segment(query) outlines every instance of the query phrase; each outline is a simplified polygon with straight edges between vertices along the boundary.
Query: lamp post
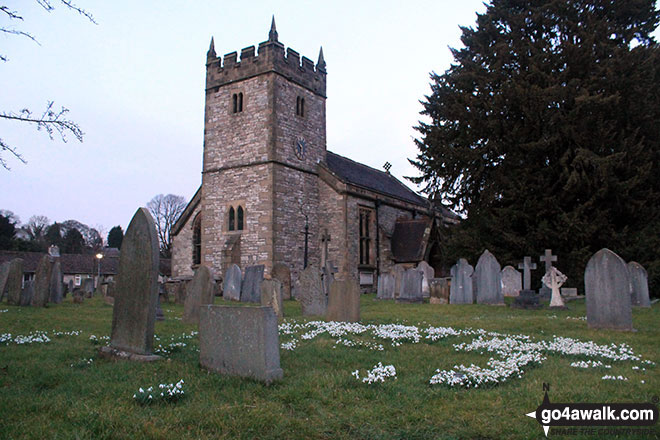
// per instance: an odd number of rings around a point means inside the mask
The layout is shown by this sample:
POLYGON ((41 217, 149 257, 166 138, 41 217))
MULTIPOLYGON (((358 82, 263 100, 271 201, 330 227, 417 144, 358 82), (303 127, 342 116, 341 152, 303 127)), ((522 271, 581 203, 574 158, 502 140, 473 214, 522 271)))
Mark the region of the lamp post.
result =
POLYGON ((97 289, 100 285, 100 267, 101 259, 103 258, 103 254, 99 252, 95 256, 97 260, 98 263, 97 268, 97 280, 96 287, 97 289))

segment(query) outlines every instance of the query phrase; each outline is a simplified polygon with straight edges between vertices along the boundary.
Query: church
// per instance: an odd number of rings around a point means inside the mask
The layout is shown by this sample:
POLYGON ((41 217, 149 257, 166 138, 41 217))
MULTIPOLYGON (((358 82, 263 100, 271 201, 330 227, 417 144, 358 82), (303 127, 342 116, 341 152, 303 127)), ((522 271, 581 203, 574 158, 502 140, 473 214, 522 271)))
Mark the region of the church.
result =
POLYGON ((355 277, 365 291, 376 289, 377 276, 399 263, 412 267, 423 261, 429 262, 439 276, 447 272, 441 249, 443 229, 459 220, 455 214, 417 194, 389 173, 389 163, 383 172, 328 151, 326 147, 326 64, 321 47, 317 63, 280 43, 273 18, 267 41, 247 48, 218 57, 212 39, 206 61, 205 114, 202 178, 200 187, 173 228, 172 278, 180 280, 189 279, 198 265, 206 265, 219 280, 231 264, 238 264, 243 270, 250 265, 264 265, 266 278, 277 263, 288 265, 294 283, 304 267, 333 265, 337 278, 355 277))

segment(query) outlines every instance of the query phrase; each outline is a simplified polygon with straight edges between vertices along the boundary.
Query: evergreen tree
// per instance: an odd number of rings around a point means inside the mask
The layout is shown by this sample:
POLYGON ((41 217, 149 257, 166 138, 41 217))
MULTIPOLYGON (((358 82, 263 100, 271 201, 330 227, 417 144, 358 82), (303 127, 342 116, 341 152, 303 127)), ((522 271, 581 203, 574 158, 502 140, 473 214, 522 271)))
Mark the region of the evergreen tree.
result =
POLYGON ((602 247, 608 247, 628 261, 635 260, 648 267, 653 292, 660 288, 660 260, 658 254, 660 219, 660 81, 660 49, 651 35, 660 20, 653 0, 627 0, 612 2, 593 0, 492 0, 474 28, 462 28, 462 50, 452 50, 455 62, 443 75, 432 74, 431 93, 422 104, 430 122, 421 122, 416 128, 422 135, 416 142, 420 152, 413 164, 422 172, 416 183, 423 183, 428 194, 442 197, 450 207, 467 216, 460 226, 450 233, 447 246, 450 257, 468 256, 473 263, 484 248, 491 249, 503 263, 516 263, 525 255, 539 256, 546 247, 560 256, 559 268, 569 275, 571 285, 580 286, 588 257, 602 247))
POLYGON ((77 254, 81 254, 85 248, 85 241, 82 234, 78 230, 74 228, 68 229, 63 238, 63 253, 77 254))
POLYGON ((111 228, 108 234, 107 241, 109 247, 114 248, 120 249, 123 239, 124 234, 121 226, 116 226, 111 228))
POLYGON ((15 233, 16 231, 15 224, 10 217, 0 214, 0 249, 5 250, 12 249, 12 245, 15 238, 15 233))
POLYGON ((46 242, 49 246, 52 245, 58 246, 61 249, 63 246, 63 240, 62 229, 60 224, 55 222, 46 229, 45 238, 46 242))

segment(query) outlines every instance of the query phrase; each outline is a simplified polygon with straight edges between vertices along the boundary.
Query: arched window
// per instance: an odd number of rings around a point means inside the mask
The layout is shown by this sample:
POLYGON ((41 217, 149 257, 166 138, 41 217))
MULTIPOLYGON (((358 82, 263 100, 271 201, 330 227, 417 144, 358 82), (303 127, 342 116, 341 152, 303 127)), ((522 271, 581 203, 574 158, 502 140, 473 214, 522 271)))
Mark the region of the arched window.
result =
POLYGON ((242 112, 243 110, 243 94, 242 92, 238 94, 238 112, 242 112))
POLYGON ((234 231, 235 229, 235 211, 233 207, 230 207, 229 210, 229 217, 228 230, 230 231, 234 231))
POLYGON ((237 212, 237 230, 243 230, 244 228, 244 212, 242 207, 238 205, 237 212))
POLYGON ((300 116, 303 117, 304 117, 305 111, 305 100, 306 99, 302 98, 300 100, 300 116))
POLYGON ((233 102, 233 113, 237 113, 238 111, 238 96, 237 94, 233 94, 232 98, 233 102))
POLYGON ((193 228, 192 251, 192 261, 193 265, 197 265, 201 264, 201 213, 198 213, 193 222, 193 228))

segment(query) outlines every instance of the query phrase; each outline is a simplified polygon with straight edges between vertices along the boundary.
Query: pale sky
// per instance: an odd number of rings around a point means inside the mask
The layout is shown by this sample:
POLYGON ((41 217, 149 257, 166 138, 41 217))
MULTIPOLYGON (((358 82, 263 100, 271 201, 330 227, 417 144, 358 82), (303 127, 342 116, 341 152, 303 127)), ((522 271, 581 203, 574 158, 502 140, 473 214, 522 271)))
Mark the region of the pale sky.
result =
POLYGON ((3 15, 0 24, 32 33, 40 44, 20 36, 0 35, 0 52, 10 60, 0 64, 0 111, 32 110, 36 114, 43 111, 48 100, 70 109, 69 118, 78 123, 85 133, 83 144, 71 139, 65 144, 27 125, 0 120, 0 138, 23 154, 26 165, 3 153, 12 171, 0 170, 0 208, 15 212, 25 224, 31 215, 45 215, 52 221, 77 220, 93 227, 103 226, 105 236, 113 225, 127 226, 134 212, 156 195, 172 193, 190 199, 201 183, 204 111, 205 58, 212 35, 218 56, 266 41, 274 13, 280 42, 316 62, 321 45, 327 65, 327 149, 379 169, 388 160, 397 178, 416 174, 406 160, 417 155, 413 140, 421 106, 419 100, 429 93, 429 72, 444 72, 453 61, 448 47, 460 47, 460 26, 474 26, 477 12, 486 11, 480 0, 380 1, 179 1, 76 0, 76 4, 92 13, 98 25, 61 6, 49 14, 31 0, 2 1, 24 17, 24 22, 9 23, 3 15))

